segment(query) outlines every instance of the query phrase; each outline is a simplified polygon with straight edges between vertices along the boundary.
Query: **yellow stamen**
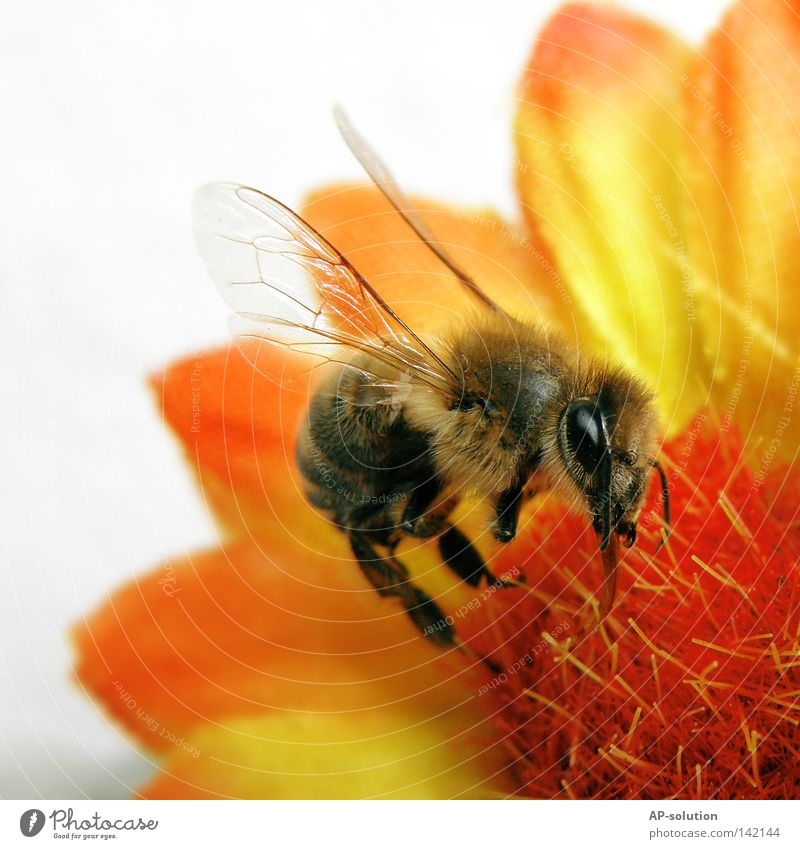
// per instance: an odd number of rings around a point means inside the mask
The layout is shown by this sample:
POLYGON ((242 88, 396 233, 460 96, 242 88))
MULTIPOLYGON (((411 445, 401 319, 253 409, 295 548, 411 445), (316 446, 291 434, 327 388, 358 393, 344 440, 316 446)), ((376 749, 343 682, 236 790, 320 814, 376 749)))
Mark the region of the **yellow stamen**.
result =
POLYGON ((656 684, 657 696, 659 702, 663 699, 660 678, 655 654, 651 654, 650 658, 656 684))
POLYGON ((767 696, 766 698, 770 701, 775 703, 790 710, 800 710, 800 705, 795 701, 786 701, 785 699, 778 696, 767 696))
POLYGON ((736 590, 751 607, 755 610, 754 606, 747 593, 741 585, 737 583, 729 573, 718 563, 715 564, 716 570, 711 568, 708 564, 704 563, 697 555, 692 554, 691 559, 698 565, 722 584, 722 585, 736 590))
POLYGON ((569 712, 559 705, 538 692, 526 688, 523 691, 524 694, 533 700, 538 702, 550 708, 560 715, 572 721, 574 718, 569 712))
POLYGON ((621 675, 617 674, 614 679, 615 681, 619 683, 628 694, 649 714, 650 710, 650 706, 638 695, 622 677, 621 675))
POLYGON ((659 770, 657 766, 620 749, 617 745, 610 745, 610 751, 614 756, 634 765, 647 772, 653 773, 659 770))
POLYGON ((660 721, 663 725, 667 726, 667 721, 658 703, 654 702, 653 701, 652 706, 660 721))
POLYGON ((743 638, 741 642, 746 642, 759 640, 764 639, 771 639, 775 636, 773 632, 766 633, 743 638))
POLYGON ((747 743, 747 747, 751 754, 751 764, 754 778, 756 785, 760 790, 762 786, 758 766, 757 748, 759 735, 756 729, 749 733, 746 724, 743 729, 747 743))
POLYGON ((707 679, 698 678, 696 679, 684 679, 681 683, 695 684, 704 688, 713 687, 726 689, 733 688, 735 684, 728 682, 715 681, 707 679))
POLYGON ((598 754, 606 760, 621 773, 625 773, 625 767, 614 760, 612 756, 601 747, 598 747, 598 754))
POLYGON ((782 677, 784 674, 784 667, 779 654, 778 650, 774 641, 770 645, 770 652, 775 663, 775 665, 779 672, 779 676, 782 677))
POLYGON ((773 715, 779 718, 792 724, 796 727, 800 727, 800 720, 795 719, 786 715, 773 710, 766 708, 762 708, 763 712, 773 715))
POLYGON ((653 584, 647 582, 630 567, 628 567, 631 572, 637 580, 637 586, 659 593, 665 589, 671 589, 675 594, 680 604, 685 607, 689 607, 689 602, 681 593, 677 585, 681 584, 691 589, 691 583, 687 582, 677 569, 673 568, 668 576, 659 568, 654 559, 642 551, 637 552, 652 570, 653 569, 663 582, 661 585, 653 584))
POLYGON ((702 682, 696 680, 686 679, 681 683, 690 685, 700 697, 712 710, 717 709, 706 692, 706 688, 702 682))
POLYGON ((570 799, 574 800, 577 798, 574 794, 569 784, 565 779, 561 779, 561 783, 562 789, 566 792, 570 799))
POLYGON ((741 659, 751 659, 760 657, 761 653, 745 653, 737 652, 719 645, 696 638, 692 638, 692 642, 697 645, 725 654, 729 656, 737 657, 741 659))
POLYGON ((631 725, 625 739, 624 747, 629 750, 633 735, 637 726, 642 713, 641 707, 637 706, 631 725))
POLYGON ((572 654, 566 654, 563 659, 568 661, 575 665, 578 669, 597 683, 605 686, 606 682, 581 661, 572 654))
POLYGON ((678 565, 678 562, 672 549, 670 541, 670 537, 668 537, 664 528, 660 528, 663 549, 666 551, 674 567, 677 569, 678 565))
POLYGON ((612 645, 605 626, 605 622, 601 622, 599 626, 598 625, 598 630, 607 648, 610 652, 612 645))
POLYGON ((748 540, 752 540, 753 535, 746 525, 743 520, 730 501, 726 493, 721 493, 717 502, 739 535, 748 540))
POLYGON ((707 680, 707 674, 715 669, 719 667, 719 661, 714 660, 705 667, 703 669, 699 674, 699 679, 705 681, 707 680))
POLYGON ((721 631, 722 629, 714 614, 713 608, 709 604, 705 594, 704 590, 700 581, 698 573, 693 573, 694 585, 695 590, 700 596, 702 600, 705 612, 714 625, 717 631, 721 631))
POLYGON ((669 661, 688 674, 692 674, 693 671, 687 666, 664 650, 655 645, 644 633, 632 618, 628 618, 628 623, 646 645, 649 648, 658 656, 669 661))

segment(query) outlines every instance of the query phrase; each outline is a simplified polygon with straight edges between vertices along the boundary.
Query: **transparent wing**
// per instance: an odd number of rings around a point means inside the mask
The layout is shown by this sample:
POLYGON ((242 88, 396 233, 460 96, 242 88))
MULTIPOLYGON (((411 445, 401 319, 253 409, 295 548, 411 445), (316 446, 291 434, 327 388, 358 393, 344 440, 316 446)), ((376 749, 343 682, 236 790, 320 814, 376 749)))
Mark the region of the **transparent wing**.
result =
POLYGON ((342 107, 337 105, 334 109, 334 118, 342 136, 350 149, 371 179, 415 233, 467 289, 471 294, 479 299, 484 305, 497 312, 503 312, 501 307, 494 302, 451 257, 445 250, 420 214, 410 203, 386 165, 360 133, 352 125, 342 107))
POLYGON ((452 371, 392 310, 350 263, 320 234, 280 202, 252 188, 230 183, 215 183, 199 188, 194 202, 194 231, 198 249, 225 301, 233 311, 231 326, 235 335, 254 337, 331 361, 349 363, 354 352, 366 353, 374 365, 375 379, 390 384, 399 375, 411 375, 440 390, 456 379, 452 371))

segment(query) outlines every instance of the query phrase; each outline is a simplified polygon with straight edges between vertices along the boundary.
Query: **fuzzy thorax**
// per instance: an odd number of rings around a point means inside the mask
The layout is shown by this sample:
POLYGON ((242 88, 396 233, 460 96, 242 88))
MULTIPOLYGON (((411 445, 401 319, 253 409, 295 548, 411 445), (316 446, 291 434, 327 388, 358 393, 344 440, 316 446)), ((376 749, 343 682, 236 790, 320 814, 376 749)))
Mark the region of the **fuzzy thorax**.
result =
POLYGON ((650 392, 624 369, 584 360, 557 335, 544 329, 501 316, 477 317, 446 334, 436 348, 458 378, 445 394, 417 384, 406 401, 405 410, 409 423, 428 434, 438 474, 453 488, 483 496, 493 496, 530 480, 536 488, 553 490, 569 507, 597 513, 599 499, 611 497, 614 522, 635 522, 658 445, 658 429, 650 392), (598 493, 596 482, 579 462, 564 432, 564 414, 570 404, 582 398, 597 406, 607 424, 611 465, 610 492, 598 493))

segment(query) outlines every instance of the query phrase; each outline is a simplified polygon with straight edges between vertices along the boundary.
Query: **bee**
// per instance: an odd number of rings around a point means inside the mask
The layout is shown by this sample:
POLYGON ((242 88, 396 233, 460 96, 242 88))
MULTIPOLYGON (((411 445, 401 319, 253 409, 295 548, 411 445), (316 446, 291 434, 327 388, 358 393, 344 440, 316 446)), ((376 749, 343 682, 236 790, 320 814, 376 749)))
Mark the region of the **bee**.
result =
POLYGON ((230 308, 233 335, 260 339, 304 353, 329 365, 298 435, 296 457, 310 502, 346 534, 356 562, 379 595, 398 599, 421 632, 443 647, 457 644, 457 636, 435 601, 413 583, 396 550, 403 537, 435 538, 444 564, 470 585, 496 581, 470 539, 450 519, 463 495, 473 493, 491 503, 491 534, 502 544, 515 539, 522 503, 537 492, 552 491, 570 508, 586 511, 598 540, 604 574, 600 614, 606 615, 614 602, 619 546, 635 544, 638 520, 653 470, 660 475, 665 525, 669 527, 669 493, 665 474, 656 457, 659 435, 652 394, 627 370, 583 357, 552 330, 506 312, 446 253, 420 214, 411 205, 386 167, 339 109, 334 115, 346 143, 390 204, 474 299, 475 311, 427 340, 410 328, 353 265, 315 229, 279 201, 247 186, 223 183, 204 185, 195 196, 195 239, 212 277, 230 308))

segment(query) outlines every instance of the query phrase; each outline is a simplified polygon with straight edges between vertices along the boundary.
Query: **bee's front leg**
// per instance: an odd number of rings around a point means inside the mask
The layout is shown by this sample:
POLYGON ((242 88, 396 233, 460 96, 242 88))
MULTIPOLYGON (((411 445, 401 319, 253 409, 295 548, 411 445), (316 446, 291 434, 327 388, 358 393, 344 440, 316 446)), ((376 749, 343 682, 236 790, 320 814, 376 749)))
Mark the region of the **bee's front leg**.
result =
POLYGON ((443 531, 446 526, 446 520, 455 505, 455 500, 451 498, 437 501, 442 493, 442 486, 437 477, 433 476, 411 492, 402 519, 402 529, 407 533, 417 537, 426 538, 435 536, 443 531))
POLYGON ((516 534, 523 493, 521 485, 516 485, 501 493, 497 500, 495 508, 495 517, 492 528, 493 533, 496 539, 501 542, 509 542, 513 540, 516 534))

